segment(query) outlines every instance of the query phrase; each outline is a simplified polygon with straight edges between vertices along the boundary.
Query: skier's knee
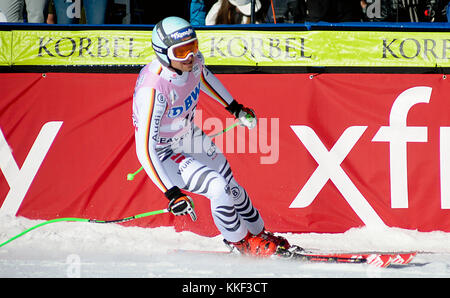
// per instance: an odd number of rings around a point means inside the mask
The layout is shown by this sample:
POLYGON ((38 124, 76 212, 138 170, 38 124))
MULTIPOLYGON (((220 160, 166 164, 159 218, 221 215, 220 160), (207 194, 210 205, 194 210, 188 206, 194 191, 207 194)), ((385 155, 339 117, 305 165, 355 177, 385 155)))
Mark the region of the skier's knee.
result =
POLYGON ((226 193, 227 188, 227 184, 224 178, 216 171, 204 165, 191 157, 189 157, 182 161, 179 166, 180 173, 185 184, 183 188, 191 192, 195 193, 202 194, 210 198, 214 198, 222 195, 226 193))

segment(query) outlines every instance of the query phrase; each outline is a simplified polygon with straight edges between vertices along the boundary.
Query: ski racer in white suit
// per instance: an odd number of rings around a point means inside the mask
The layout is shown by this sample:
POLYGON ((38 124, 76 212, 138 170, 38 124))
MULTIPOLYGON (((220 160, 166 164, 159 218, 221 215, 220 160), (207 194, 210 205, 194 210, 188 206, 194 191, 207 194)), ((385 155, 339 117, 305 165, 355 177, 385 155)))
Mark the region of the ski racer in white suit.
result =
POLYGON ((174 215, 191 215, 192 220, 196 220, 192 199, 181 190, 203 195, 210 200, 212 215, 216 226, 224 238, 224 242, 244 254, 263 256, 271 255, 281 246, 288 248, 290 244, 282 237, 275 236, 264 229, 264 223, 258 211, 253 205, 245 189, 235 181, 229 163, 207 135, 193 123, 200 90, 204 92, 224 107, 250 129, 256 125, 256 117, 252 110, 244 107, 235 100, 216 77, 205 67, 203 56, 198 50, 198 42, 195 31, 186 20, 176 17, 168 17, 155 25, 152 34, 152 46, 158 58, 142 69, 138 77, 133 98, 133 123, 135 127, 136 150, 139 161, 152 181, 165 195, 169 201, 168 208, 174 215))

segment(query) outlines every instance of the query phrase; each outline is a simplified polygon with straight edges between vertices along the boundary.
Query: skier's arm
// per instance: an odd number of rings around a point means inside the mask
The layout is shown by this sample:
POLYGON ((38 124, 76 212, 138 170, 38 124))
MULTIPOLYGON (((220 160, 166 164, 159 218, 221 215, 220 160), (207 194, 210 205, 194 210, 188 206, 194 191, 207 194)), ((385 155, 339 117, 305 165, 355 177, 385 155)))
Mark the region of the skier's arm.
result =
POLYGON ((216 76, 204 65, 201 75, 201 90, 219 103, 226 108, 234 101, 233 97, 231 95, 216 76))
POLYGON ((143 167, 150 178, 159 189, 165 193, 170 189, 175 186, 167 174, 155 149, 159 139, 159 131, 162 117, 168 104, 164 99, 163 95, 153 88, 148 87, 146 88, 141 88, 135 95, 136 110, 139 112, 137 124, 136 139, 137 155, 143 167))
POLYGON ((251 129, 256 125, 256 118, 255 114, 253 110, 245 107, 237 102, 231 95, 216 76, 204 66, 201 75, 201 90, 203 91, 218 102, 224 106, 226 110, 230 112, 235 117, 240 119, 242 125, 246 126, 251 129))

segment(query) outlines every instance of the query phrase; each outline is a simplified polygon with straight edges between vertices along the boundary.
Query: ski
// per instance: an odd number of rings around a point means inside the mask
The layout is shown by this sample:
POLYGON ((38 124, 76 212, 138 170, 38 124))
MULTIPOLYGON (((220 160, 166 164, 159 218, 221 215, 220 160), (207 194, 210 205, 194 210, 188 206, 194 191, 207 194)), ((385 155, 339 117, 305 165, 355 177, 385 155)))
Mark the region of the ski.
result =
POLYGON ((372 258, 376 258, 377 256, 383 259, 387 259, 388 255, 391 259, 391 264, 405 265, 411 262, 413 258, 417 255, 417 252, 375 252, 377 251, 371 252, 355 252, 333 253, 325 254, 320 252, 306 251, 299 250, 295 252, 297 253, 309 255, 317 255, 322 256, 324 255, 332 257, 351 258, 369 259, 371 262, 372 258))
MULTIPOLYGON (((398 253, 394 252, 367 252, 361 253, 358 252, 354 253, 330 253, 308 252, 298 247, 294 246, 290 249, 279 249, 277 253, 272 258, 289 259, 308 262, 344 263, 366 264, 381 268, 385 268, 393 264, 400 265, 405 265, 411 262, 411 261, 417 253, 415 252, 402 252, 398 253)), ((239 253, 232 251, 221 251, 195 250, 175 249, 170 252, 205 254, 230 255, 239 255, 239 253)))
POLYGON ((411 262, 414 257, 417 253, 416 252, 394 253, 389 252, 349 253, 313 253, 297 250, 286 250, 283 255, 283 251, 278 254, 284 257, 298 259, 302 259, 310 261, 319 262, 353 263, 366 263, 373 266, 384 268, 389 266, 392 264, 401 265, 405 265, 411 262))
POLYGON ((366 263, 373 266, 382 268, 387 267, 392 263, 392 259, 391 255, 379 254, 369 254, 347 253, 311 253, 305 252, 301 247, 293 246, 289 249, 279 249, 276 254, 278 257, 284 258, 305 261, 316 262, 339 263, 366 263))
POLYGON ((407 253, 400 253, 393 255, 392 265, 393 264, 401 264, 399 265, 409 264, 417 254, 417 252, 411 252, 407 253))

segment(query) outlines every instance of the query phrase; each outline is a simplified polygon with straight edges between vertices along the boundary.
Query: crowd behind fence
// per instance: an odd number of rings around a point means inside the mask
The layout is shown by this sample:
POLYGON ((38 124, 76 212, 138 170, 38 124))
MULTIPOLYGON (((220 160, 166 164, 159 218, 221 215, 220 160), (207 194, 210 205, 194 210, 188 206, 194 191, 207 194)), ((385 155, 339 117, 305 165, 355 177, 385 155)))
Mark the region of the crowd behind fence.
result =
POLYGON ((166 16, 178 16, 190 21, 194 26, 224 24, 270 24, 316 22, 322 21, 331 23, 350 22, 448 22, 448 12, 449 0, 175 0, 160 2, 145 0, 0 0, 0 22, 17 23, 77 24, 155 24, 166 16))

